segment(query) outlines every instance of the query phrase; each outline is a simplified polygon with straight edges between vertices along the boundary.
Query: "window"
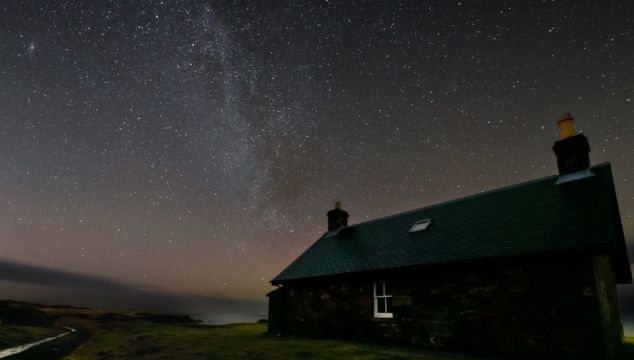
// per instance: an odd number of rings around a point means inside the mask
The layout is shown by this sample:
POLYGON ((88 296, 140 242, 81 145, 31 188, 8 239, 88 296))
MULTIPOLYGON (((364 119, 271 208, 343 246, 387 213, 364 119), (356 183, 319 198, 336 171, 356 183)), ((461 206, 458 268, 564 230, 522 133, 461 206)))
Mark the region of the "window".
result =
POLYGON ((378 282, 374 282, 374 318, 393 318, 392 307, 392 297, 390 289, 387 286, 385 281, 378 282))
POLYGON ((424 220, 420 220, 416 221, 410 229, 409 232, 411 233, 420 231, 425 230, 428 228, 431 223, 431 219, 422 219, 424 220))

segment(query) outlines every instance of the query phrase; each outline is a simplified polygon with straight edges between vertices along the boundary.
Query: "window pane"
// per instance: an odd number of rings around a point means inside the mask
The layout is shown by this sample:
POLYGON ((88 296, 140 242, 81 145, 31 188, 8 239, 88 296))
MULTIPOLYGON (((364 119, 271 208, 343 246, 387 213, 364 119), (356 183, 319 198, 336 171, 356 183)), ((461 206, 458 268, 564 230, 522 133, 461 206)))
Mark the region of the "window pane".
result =
POLYGON ((389 282, 384 282, 384 295, 392 295, 392 291, 389 285, 389 282))
POLYGON ((386 298, 385 297, 386 305, 386 312, 391 313, 392 311, 392 298, 390 297, 386 298))
POLYGON ((375 301, 377 301, 377 313, 385 313, 386 311, 386 306, 385 301, 383 298, 379 298, 375 301))

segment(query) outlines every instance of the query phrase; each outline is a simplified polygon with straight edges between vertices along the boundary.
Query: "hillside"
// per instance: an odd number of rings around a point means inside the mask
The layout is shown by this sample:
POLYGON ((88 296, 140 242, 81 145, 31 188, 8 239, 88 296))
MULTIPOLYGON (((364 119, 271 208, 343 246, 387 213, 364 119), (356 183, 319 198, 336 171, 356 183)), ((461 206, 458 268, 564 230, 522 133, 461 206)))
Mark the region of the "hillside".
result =
MULTIPOLYGON (((5 301, 0 303, 0 315, 4 317, 0 330, 0 350, 60 333, 66 326, 74 328, 77 332, 6 359, 13 360, 36 359, 42 360, 55 359, 80 360, 132 359, 277 359, 377 359, 476 360, 481 358, 463 355, 425 351, 417 349, 385 346, 348 341, 291 337, 277 337, 265 335, 266 325, 261 323, 217 326, 200 324, 186 317, 158 315, 130 312, 111 312, 104 310, 66 306, 51 306, 5 301), (17 317, 11 314, 21 314, 17 317)), ((628 356, 634 354, 630 347, 628 356)))
POLYGON ((0 315, 5 319, 0 328, 0 350, 60 333, 67 326, 77 329, 77 333, 37 347, 7 359, 13 360, 28 359, 56 359, 81 360, 114 359, 223 359, 231 358, 252 359, 288 359, 305 358, 309 359, 336 358, 377 359, 437 359, 464 360, 477 358, 461 355, 430 352, 407 348, 391 347, 337 340, 322 340, 288 337, 276 337, 265 335, 266 325, 261 323, 217 326, 199 324, 187 317, 168 316, 129 312, 110 312, 105 310, 67 306, 53 306, 7 301, 0 301, 0 315))

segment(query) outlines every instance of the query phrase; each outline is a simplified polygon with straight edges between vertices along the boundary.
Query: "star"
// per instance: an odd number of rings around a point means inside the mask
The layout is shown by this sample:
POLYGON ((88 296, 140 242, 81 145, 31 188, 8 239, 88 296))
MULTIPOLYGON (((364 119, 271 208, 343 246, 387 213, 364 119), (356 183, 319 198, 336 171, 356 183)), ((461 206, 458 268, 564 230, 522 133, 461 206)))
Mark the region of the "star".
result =
POLYGON ((515 6, 501 6, 492 2, 399 1, 395 2, 288 2, 179 0, 175 1, 8 1, 0 6, 2 25, 0 68, 0 206, 0 244, 0 259, 88 274, 179 292, 259 299, 270 290, 268 282, 326 231, 326 212, 341 199, 352 224, 558 173, 552 146, 557 139, 556 118, 565 111, 575 114, 577 128, 589 138, 592 164, 610 161, 613 169, 626 238, 634 240, 634 151, 632 45, 634 2, 513 2, 515 6), (180 276, 180 264, 187 264, 187 277, 180 276))

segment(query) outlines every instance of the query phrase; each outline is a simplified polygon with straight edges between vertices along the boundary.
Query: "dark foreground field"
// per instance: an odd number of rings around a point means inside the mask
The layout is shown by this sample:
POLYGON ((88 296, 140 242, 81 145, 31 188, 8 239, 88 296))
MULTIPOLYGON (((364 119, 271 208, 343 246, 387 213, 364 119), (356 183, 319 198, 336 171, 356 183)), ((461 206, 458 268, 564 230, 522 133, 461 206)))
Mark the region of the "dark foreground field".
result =
MULTIPOLYGON (((243 324, 219 326, 200 325, 184 317, 161 316, 128 312, 116 313, 96 309, 65 307, 56 307, 10 302, 0 302, 0 319, 6 319, 0 327, 0 350, 64 332, 63 327, 68 326, 75 328, 77 332, 7 359, 67 359, 80 360, 103 359, 320 359, 423 359, 432 360, 483 359, 464 355, 433 352, 397 347, 388 347, 371 344, 346 341, 269 336, 265 334, 266 326, 262 324, 243 324), (10 315, 22 312, 19 318, 23 325, 7 325, 10 315)), ((634 343, 632 343, 624 359, 634 359, 634 343)))

